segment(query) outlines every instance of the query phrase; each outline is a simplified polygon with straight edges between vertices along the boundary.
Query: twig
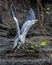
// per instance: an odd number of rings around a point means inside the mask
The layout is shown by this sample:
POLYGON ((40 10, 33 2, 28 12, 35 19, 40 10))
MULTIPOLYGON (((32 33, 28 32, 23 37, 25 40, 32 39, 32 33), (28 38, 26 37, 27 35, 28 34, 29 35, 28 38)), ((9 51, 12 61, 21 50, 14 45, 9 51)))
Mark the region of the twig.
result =
POLYGON ((40 22, 39 20, 41 28, 41 32, 42 32, 45 38, 46 40, 47 38, 44 32, 44 23, 43 25, 44 21, 44 14, 43 9, 44 11, 42 4, 41 5, 41 0, 37 0, 38 6, 38 14, 39 18, 40 22), (40 15, 39 6, 40 6, 42 14, 42 24, 41 22, 40 18, 41 20, 40 15))

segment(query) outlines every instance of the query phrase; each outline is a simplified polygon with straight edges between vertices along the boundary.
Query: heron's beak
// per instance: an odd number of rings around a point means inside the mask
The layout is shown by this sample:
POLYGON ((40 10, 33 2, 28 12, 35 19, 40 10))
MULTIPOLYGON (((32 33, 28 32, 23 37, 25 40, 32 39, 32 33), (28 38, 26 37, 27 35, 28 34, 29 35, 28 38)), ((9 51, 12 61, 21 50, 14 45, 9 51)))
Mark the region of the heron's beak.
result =
POLYGON ((39 21, 40 20, 36 19, 35 20, 31 20, 35 22, 39 21))

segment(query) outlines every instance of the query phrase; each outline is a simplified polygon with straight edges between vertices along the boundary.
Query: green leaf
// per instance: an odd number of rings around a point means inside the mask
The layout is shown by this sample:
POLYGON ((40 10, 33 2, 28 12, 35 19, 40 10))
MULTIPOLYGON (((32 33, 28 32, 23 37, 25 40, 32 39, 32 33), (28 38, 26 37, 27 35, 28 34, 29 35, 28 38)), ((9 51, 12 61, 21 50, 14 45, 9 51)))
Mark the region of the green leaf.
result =
POLYGON ((36 51, 34 50, 30 50, 28 49, 25 51, 34 53, 36 51))
POLYGON ((40 46, 46 46, 47 42, 48 41, 42 41, 40 44, 40 46))
POLYGON ((29 52, 29 49, 27 49, 27 52, 29 52))
POLYGON ((32 49, 34 49, 34 46, 31 46, 32 49))
POLYGON ((34 50, 30 50, 30 52, 36 52, 34 50))
POLYGON ((50 8, 46 8, 47 11, 51 9, 50 8))
POLYGON ((46 11, 47 14, 50 14, 48 13, 50 12, 46 11))
POLYGON ((52 58, 52 54, 50 54, 51 59, 52 58))

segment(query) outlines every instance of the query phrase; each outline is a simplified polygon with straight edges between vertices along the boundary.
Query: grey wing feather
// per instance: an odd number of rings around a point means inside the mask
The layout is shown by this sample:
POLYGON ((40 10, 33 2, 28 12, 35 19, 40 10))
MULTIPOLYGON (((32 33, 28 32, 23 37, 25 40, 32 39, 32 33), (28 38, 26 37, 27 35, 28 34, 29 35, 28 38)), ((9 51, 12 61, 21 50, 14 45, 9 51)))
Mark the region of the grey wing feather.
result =
POLYGON ((21 29, 21 34, 26 26, 27 26, 28 22, 26 21, 31 20, 35 20, 35 14, 32 8, 31 7, 28 13, 26 19, 25 17, 24 23, 20 26, 22 26, 21 29))
POLYGON ((33 9, 31 8, 30 8, 28 13, 24 21, 32 20, 35 19, 35 13, 33 9))
POLYGON ((32 21, 28 20, 26 26, 25 25, 24 29, 22 33, 22 37, 25 38, 28 32, 31 27, 35 22, 34 20, 30 20, 32 21))
POLYGON ((14 19, 16 23, 17 34, 19 38, 20 35, 20 30, 18 20, 15 16, 12 8, 12 6, 11 4, 10 13, 11 15, 14 19))

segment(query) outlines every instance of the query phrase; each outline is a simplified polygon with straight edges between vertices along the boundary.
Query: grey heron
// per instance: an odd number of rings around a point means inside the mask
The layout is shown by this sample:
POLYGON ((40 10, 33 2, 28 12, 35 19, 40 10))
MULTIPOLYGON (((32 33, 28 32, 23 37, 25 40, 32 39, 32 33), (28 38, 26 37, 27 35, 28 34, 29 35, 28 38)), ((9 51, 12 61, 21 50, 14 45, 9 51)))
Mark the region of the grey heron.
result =
POLYGON ((29 30, 31 27, 37 20, 35 20, 35 14, 32 8, 30 8, 30 9, 27 16, 21 25, 19 26, 18 20, 15 16, 12 8, 12 6, 11 4, 10 13, 16 23, 17 34, 16 35, 14 39, 14 42, 13 51, 17 46, 19 44, 18 48, 19 47, 23 44, 25 43, 25 39, 29 30), (21 28, 20 29, 20 27, 21 27, 21 28))

